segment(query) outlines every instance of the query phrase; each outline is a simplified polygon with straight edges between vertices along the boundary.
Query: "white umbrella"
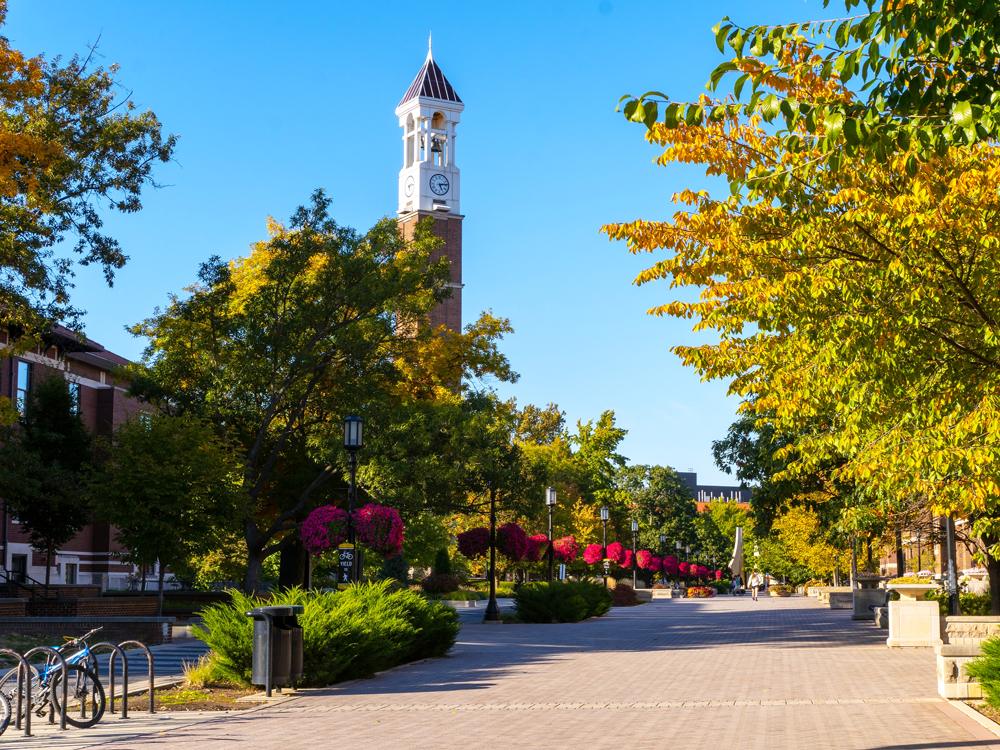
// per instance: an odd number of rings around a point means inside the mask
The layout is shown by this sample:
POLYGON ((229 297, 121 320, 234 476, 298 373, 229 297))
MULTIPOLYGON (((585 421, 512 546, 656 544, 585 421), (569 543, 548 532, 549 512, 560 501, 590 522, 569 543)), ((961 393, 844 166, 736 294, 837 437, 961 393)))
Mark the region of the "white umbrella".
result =
POLYGON ((732 558, 729 564, 731 570, 734 578, 739 575, 742 575, 743 569, 743 534, 742 527, 736 527, 735 543, 732 558))

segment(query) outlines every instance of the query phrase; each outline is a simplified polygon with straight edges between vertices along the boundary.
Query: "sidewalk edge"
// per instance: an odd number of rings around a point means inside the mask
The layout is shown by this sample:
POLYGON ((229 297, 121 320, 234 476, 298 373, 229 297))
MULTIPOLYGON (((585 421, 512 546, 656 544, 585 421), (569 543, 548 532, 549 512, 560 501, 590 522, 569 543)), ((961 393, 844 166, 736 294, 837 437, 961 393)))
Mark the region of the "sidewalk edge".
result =
POLYGON ((963 713, 971 718, 1000 738, 1000 725, 966 704, 963 700, 946 699, 947 703, 955 707, 963 713))

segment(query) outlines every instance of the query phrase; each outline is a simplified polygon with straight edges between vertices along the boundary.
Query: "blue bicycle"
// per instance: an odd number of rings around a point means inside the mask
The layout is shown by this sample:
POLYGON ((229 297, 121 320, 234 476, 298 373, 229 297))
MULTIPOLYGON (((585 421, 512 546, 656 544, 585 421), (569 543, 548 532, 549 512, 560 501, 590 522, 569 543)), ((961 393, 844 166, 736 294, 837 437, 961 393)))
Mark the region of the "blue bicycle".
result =
MULTIPOLYGON (((79 638, 64 638, 67 642, 57 649, 67 663, 67 723, 77 728, 87 728, 95 725, 103 716, 107 704, 104 689, 98 677, 97 660, 90 650, 88 640, 103 628, 96 628, 79 638), (75 708, 78 703, 79 715, 71 714, 69 708, 75 708), (81 647, 74 653, 68 653, 77 647, 81 647)), ((62 687, 62 667, 51 655, 39 669, 31 665, 31 692, 33 708, 40 717, 46 705, 51 700, 54 712, 61 713, 62 687)), ((17 705, 17 668, 9 671, 0 681, 0 692, 13 707, 17 705)))

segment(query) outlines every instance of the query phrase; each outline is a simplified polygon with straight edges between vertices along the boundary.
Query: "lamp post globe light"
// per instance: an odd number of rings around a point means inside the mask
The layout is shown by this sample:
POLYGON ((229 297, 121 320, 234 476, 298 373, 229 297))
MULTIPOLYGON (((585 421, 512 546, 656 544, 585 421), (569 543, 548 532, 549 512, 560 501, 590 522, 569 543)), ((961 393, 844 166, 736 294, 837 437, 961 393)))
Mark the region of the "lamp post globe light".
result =
MULTIPOLYGON (((356 499, 356 477, 357 453, 363 446, 363 418, 353 415, 344 419, 344 448, 349 452, 349 464, 350 478, 348 500, 348 542, 354 549, 355 545, 355 532, 353 524, 353 515, 356 499)), ((350 583, 357 582, 359 562, 355 553, 350 570, 350 583)))
POLYGON ((637 581, 636 564, 636 541, 638 529, 639 528, 637 520, 632 520, 631 525, 633 540, 633 550, 632 548, 633 555, 632 559, 633 577, 633 589, 635 589, 637 581))
POLYGON ((548 561, 549 565, 548 578, 549 583, 553 582, 554 572, 554 550, 553 527, 553 517, 554 509, 557 504, 557 493, 555 487, 550 487, 546 488, 545 504, 548 508, 549 521, 548 536, 548 561))

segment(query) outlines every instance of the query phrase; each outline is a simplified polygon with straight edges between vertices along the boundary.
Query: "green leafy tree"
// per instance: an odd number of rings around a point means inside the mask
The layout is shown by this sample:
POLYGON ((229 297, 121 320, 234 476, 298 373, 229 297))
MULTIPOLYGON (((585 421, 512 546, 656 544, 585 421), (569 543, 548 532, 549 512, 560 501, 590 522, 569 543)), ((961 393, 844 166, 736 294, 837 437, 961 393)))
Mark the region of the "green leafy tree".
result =
MULTIPOLYGON (((920 160, 933 160, 954 145, 967 146, 996 140, 1000 132, 1000 73, 1000 31, 996 25, 997 9, 991 2, 907 2, 903 0, 844 0, 843 5, 850 15, 830 20, 796 20, 774 25, 741 25, 725 17, 713 30, 719 51, 736 55, 711 72, 708 88, 714 91, 726 76, 734 76, 731 101, 675 101, 659 92, 623 97, 625 117, 650 127, 659 120, 669 129, 720 121, 729 115, 757 116, 776 127, 783 149, 793 153, 811 150, 823 157, 823 166, 835 172, 851 157, 863 153, 884 164, 896 152, 910 154, 905 171, 916 172, 920 160), (833 91, 854 79, 856 95, 844 98, 833 91), (808 81, 810 86, 802 88, 782 85, 787 81, 808 81)), ((794 179, 798 167, 773 166, 733 180, 733 192, 766 178, 785 183, 794 179)), ((824 0, 823 6, 841 5, 824 0)))
MULTIPOLYGON (((38 343, 38 336, 57 320, 73 326, 80 314, 69 301, 75 264, 99 266, 109 284, 127 259, 119 243, 104 230, 103 223, 109 211, 132 213, 140 210, 142 189, 157 186, 151 174, 154 164, 171 160, 176 143, 175 135, 163 136, 160 122, 151 111, 140 112, 117 77, 118 66, 104 68, 94 65, 94 50, 84 58, 75 56, 67 62, 60 59, 26 58, 0 36, 0 94, 2 155, 0 172, 0 266, 4 280, 0 288, 0 329, 21 331, 19 347, 28 348, 38 343)), ((6 22, 7 1, 0 2, 0 26, 6 22)))
POLYGON ((77 405, 65 379, 55 374, 37 382, 18 424, 8 428, 0 441, 0 495, 6 499, 8 511, 18 518, 22 531, 27 534, 33 548, 47 552, 45 584, 49 585, 53 559, 57 549, 72 540, 90 519, 90 509, 84 490, 91 459, 91 438, 78 412, 77 405))
POLYGON ((113 443, 105 447, 109 455, 91 485, 91 494, 96 514, 115 528, 115 540, 124 548, 123 559, 137 565, 159 564, 158 616, 162 614, 163 584, 166 568, 212 549, 238 526, 244 504, 240 489, 240 466, 230 451, 217 437, 212 426, 189 414, 174 417, 156 414, 132 416, 116 429, 113 443))
POLYGON ((169 307, 132 330, 150 341, 142 371, 134 373, 133 392, 158 405, 165 413, 188 412, 204 417, 243 460, 244 531, 247 553, 246 591, 256 591, 265 559, 295 542, 294 532, 310 505, 322 500, 330 479, 346 474, 340 421, 349 413, 364 413, 399 381, 395 356, 423 332, 396 322, 419 319, 449 294, 446 262, 430 262, 431 252, 441 243, 432 236, 427 222, 420 225, 411 244, 404 241, 394 220, 384 219, 364 235, 335 223, 328 215, 328 199, 318 190, 309 206, 298 209, 287 228, 271 221, 269 239, 255 244, 250 255, 225 265, 217 257, 202 267, 199 282, 185 299, 173 298, 169 307), (299 475, 290 483, 283 466, 299 475))

